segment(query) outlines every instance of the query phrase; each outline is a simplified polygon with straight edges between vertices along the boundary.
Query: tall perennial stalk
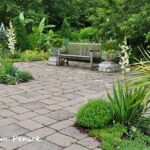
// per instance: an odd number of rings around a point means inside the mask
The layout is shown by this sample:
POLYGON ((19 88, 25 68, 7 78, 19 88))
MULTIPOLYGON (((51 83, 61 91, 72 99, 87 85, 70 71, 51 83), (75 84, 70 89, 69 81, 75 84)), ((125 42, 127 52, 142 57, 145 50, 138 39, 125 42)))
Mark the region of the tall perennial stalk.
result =
POLYGON ((121 47, 120 62, 119 63, 121 67, 122 73, 124 74, 130 71, 129 65, 130 67, 129 58, 130 54, 131 56, 131 47, 127 45, 127 42, 126 37, 123 42, 123 45, 119 46, 121 47))
POLYGON ((13 26, 11 21, 10 20, 9 27, 7 30, 6 34, 8 42, 8 47, 11 53, 14 53, 15 52, 15 48, 16 40, 15 30, 13 26))

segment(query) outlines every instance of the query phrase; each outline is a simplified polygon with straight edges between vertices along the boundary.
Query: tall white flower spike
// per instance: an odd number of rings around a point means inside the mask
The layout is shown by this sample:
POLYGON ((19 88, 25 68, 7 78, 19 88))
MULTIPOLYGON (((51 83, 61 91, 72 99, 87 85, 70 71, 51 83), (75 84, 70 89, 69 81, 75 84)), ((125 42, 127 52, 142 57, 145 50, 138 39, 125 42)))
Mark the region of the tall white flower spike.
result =
POLYGON ((129 72, 130 70, 130 68, 128 68, 130 65, 129 61, 129 57, 131 54, 131 47, 127 45, 127 43, 126 36, 123 42, 123 45, 120 46, 122 50, 121 51, 120 62, 119 63, 121 67, 122 72, 123 74, 129 72))

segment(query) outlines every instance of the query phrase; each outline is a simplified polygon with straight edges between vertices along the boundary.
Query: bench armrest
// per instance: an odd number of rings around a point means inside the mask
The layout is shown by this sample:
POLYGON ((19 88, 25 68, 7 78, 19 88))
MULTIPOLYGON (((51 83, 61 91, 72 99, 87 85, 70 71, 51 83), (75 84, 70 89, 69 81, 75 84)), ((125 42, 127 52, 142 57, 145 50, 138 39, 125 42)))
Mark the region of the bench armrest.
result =
POLYGON ((58 50, 58 55, 61 54, 65 54, 66 49, 65 48, 61 48, 59 49, 58 50))

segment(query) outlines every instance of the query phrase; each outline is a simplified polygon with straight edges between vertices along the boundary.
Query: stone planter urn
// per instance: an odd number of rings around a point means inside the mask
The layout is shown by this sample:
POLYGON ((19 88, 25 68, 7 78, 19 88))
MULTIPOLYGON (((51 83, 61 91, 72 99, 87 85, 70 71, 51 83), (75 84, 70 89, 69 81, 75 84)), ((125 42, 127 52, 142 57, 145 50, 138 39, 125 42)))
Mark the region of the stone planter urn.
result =
MULTIPOLYGON (((53 48, 51 51, 51 55, 48 61, 48 64, 52 66, 57 66, 58 64, 58 53, 59 51, 63 51, 65 49, 63 48, 53 48)), ((64 64, 64 60, 61 60, 60 64, 61 63, 62 66, 64 64)))
POLYGON ((104 55, 102 54, 101 60, 102 58, 102 63, 99 63, 98 68, 99 71, 104 72, 118 72, 120 69, 119 64, 115 63, 114 60, 115 60, 117 56, 115 55, 104 55))

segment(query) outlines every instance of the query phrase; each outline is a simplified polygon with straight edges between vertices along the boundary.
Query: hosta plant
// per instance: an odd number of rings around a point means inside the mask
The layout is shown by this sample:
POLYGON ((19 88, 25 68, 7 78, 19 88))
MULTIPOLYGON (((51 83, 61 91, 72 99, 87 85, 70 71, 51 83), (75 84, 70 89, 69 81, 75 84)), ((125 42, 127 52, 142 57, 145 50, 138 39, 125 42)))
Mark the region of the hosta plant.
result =
POLYGON ((147 92, 145 88, 141 87, 138 87, 134 88, 131 86, 127 86, 123 87, 119 81, 118 82, 117 86, 113 85, 113 90, 112 94, 108 93, 108 96, 111 106, 112 113, 114 122, 118 122, 124 125, 130 126, 134 125, 137 126, 139 122, 145 113, 147 112, 148 106, 144 104, 144 100, 146 93, 147 92))

